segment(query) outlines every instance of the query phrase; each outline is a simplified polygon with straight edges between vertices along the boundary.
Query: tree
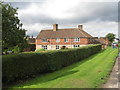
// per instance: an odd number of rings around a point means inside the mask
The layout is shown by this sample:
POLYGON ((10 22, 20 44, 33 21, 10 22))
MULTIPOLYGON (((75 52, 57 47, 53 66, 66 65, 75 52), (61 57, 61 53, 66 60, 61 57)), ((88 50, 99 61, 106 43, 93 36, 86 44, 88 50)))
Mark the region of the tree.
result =
POLYGON ((9 4, 0 3, 0 4, 2 7, 2 44, 3 50, 7 48, 16 47, 14 46, 23 47, 23 44, 26 44, 26 41, 25 36, 26 30, 22 28, 22 24, 23 25, 18 18, 18 14, 17 12, 18 8, 14 8, 9 4))
POLYGON ((113 42, 115 38, 115 34, 111 33, 108 33, 106 36, 107 39, 108 37, 108 40, 112 43, 113 42))

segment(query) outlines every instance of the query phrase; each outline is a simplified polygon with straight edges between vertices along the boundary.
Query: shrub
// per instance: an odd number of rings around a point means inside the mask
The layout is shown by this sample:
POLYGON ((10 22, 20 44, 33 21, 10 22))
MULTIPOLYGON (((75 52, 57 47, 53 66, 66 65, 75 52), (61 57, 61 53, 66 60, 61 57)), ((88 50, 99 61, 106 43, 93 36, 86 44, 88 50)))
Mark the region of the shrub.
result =
POLYGON ((11 50, 15 52, 20 52, 20 47, 16 46, 11 50))
POLYGON ((52 72, 56 70, 61 69, 61 68, 72 64, 88 57, 96 53, 101 50, 101 45, 89 45, 91 46, 81 47, 82 48, 69 49, 57 50, 45 52, 39 53, 18 53, 10 55, 4 55, 3 57, 2 68, 3 76, 2 74, 3 79, 3 83, 9 82, 8 83, 17 81, 18 80, 27 78, 33 75, 39 74, 45 72, 52 72))
POLYGON ((45 49, 36 49, 35 52, 45 51, 45 49))

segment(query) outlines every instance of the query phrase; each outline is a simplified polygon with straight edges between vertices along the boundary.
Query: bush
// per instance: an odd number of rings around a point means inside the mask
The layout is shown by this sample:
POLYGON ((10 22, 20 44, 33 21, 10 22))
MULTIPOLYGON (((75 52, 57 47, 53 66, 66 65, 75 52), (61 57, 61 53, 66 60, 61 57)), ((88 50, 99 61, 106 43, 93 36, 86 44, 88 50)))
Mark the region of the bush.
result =
POLYGON ((36 49, 35 52, 45 51, 45 49, 36 49))
POLYGON ((11 50, 15 52, 20 52, 20 48, 17 46, 16 46, 11 50))
POLYGON ((52 72, 56 70, 61 69, 61 68, 72 64, 88 57, 96 53, 101 50, 101 45, 90 45, 92 46, 80 47, 82 48, 68 49, 51 51, 39 53, 18 53, 10 55, 4 55, 3 57, 2 68, 3 76, 2 74, 3 79, 3 83, 8 83, 27 78, 33 75, 39 74, 45 72, 52 72))

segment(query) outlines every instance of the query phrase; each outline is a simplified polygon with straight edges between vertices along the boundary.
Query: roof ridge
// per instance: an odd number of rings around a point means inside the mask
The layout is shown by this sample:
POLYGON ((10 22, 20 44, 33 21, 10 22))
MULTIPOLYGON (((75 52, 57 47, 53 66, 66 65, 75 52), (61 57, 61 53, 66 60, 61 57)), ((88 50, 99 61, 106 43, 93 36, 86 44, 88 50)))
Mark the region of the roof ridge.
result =
POLYGON ((71 28, 67 28, 65 29, 58 29, 58 31, 54 31, 50 29, 48 30, 40 30, 42 31, 38 34, 37 38, 43 38, 45 37, 50 38, 48 37, 52 38, 51 37, 53 38, 60 37, 86 37, 84 38, 89 37, 93 37, 91 35, 87 34, 88 33, 83 30, 79 30, 78 28, 74 28, 70 29, 71 28), (70 31, 69 32, 69 30, 70 30, 70 31))
POLYGON ((76 28, 60 28, 62 29, 57 29, 59 30, 70 29, 78 29, 76 28))
POLYGON ((83 31, 86 35, 87 33, 86 37, 88 35, 92 37, 94 36, 92 36, 85 31, 84 30, 80 30, 83 31))
POLYGON ((87 36, 81 31, 83 30, 79 30, 86 38, 87 36))
POLYGON ((54 29, 43 29, 40 31, 49 31, 54 29))
MULTIPOLYGON (((76 29, 78 28, 62 28, 57 30, 65 30, 70 29, 71 30, 76 29)), ((41 31, 46 30, 44 31, 49 31, 54 29, 42 29, 41 31)))

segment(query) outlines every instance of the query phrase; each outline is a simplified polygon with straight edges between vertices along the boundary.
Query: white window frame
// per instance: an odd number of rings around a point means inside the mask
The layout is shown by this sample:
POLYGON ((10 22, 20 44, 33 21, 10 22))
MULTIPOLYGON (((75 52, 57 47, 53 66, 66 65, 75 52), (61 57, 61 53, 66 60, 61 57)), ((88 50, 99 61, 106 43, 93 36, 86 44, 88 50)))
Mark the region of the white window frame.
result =
POLYGON ((42 45, 42 48, 46 50, 47 50, 47 45, 42 45))
POLYGON ((44 38, 43 37, 42 42, 48 42, 46 38, 44 38))
POLYGON ((70 40, 68 38, 64 38, 64 42, 68 42, 70 40))
POLYGON ((59 50, 60 48, 60 46, 58 45, 56 45, 56 50, 59 50))
POLYGON ((74 42, 80 42, 80 38, 74 38, 74 42))
POLYGON ((73 45, 74 48, 76 48, 80 47, 80 45, 73 45))
POLYGON ((56 38, 56 42, 60 42, 60 38, 56 38))

